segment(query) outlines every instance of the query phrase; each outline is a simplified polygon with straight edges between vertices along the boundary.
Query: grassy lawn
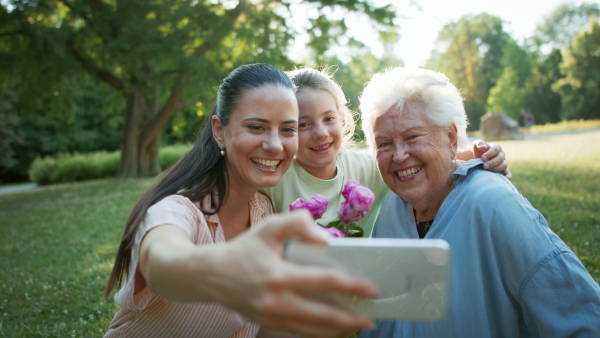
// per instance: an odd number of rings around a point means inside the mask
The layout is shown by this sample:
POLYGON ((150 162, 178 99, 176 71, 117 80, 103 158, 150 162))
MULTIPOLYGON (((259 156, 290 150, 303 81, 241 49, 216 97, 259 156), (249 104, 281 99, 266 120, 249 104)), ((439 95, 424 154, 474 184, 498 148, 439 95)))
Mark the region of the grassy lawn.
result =
MULTIPOLYGON (((112 180, 99 180, 80 183, 51 186, 12 195, 0 195, 0 305, 0 337, 98 337, 104 333, 117 308, 111 299, 105 300, 102 295, 126 217, 138 196, 151 184, 151 179, 120 182, 112 180)), ((596 281, 600 282, 600 152, 596 145, 600 144, 600 131, 523 141, 501 141, 510 163, 514 184, 546 217, 551 227, 579 256, 596 281)))

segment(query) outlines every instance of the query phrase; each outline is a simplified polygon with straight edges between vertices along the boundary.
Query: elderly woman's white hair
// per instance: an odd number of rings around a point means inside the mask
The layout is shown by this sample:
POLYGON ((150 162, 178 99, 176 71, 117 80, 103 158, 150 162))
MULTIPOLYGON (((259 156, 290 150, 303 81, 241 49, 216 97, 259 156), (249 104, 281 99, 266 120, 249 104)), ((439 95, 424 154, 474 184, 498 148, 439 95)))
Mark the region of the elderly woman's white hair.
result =
POLYGON ((363 130, 370 149, 375 152, 374 132, 373 128, 377 118, 393 108, 400 110, 409 102, 422 102, 425 106, 425 113, 434 124, 440 127, 446 127, 452 124, 456 126, 458 134, 458 151, 468 150, 469 146, 466 130, 468 122, 464 107, 463 100, 459 90, 449 81, 448 77, 442 73, 427 69, 410 69, 398 67, 389 69, 380 74, 375 74, 367 85, 360 99, 360 109, 362 113, 363 130))

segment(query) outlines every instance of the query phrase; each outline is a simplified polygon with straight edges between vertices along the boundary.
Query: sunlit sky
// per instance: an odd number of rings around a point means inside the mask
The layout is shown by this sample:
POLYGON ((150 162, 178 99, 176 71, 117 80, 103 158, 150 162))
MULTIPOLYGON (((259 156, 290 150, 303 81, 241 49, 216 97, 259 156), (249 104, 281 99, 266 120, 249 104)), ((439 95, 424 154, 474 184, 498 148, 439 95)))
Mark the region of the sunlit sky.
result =
MULTIPOLYGON (((476 1, 468 0, 416 0, 421 9, 410 6, 403 1, 399 1, 399 14, 405 18, 399 20, 401 27, 401 39, 397 51, 407 67, 416 67, 423 66, 430 53, 439 32, 445 24, 459 19, 466 14, 478 14, 484 12, 495 15, 506 21, 505 30, 515 39, 520 42, 525 38, 531 36, 537 25, 557 7, 563 3, 570 3, 579 4, 583 1, 563 0, 480 0, 476 1)), ((600 0, 588 0, 587 3, 600 3, 600 0)))
MULTIPOLYGON (((397 56, 403 59, 406 67, 419 67, 424 65, 430 54, 439 33, 445 24, 458 20, 464 15, 486 12, 499 17, 505 21, 504 29, 515 39, 519 42, 532 35, 536 27, 562 3, 580 4, 584 2, 591 3, 600 3, 600 0, 589 0, 585 1, 577 0, 412 0, 417 5, 411 4, 409 0, 372 0, 376 3, 393 3, 398 10, 398 17, 397 23, 400 27, 400 41, 395 51, 397 56)), ((360 40, 370 45, 375 55, 380 55, 382 51, 381 45, 377 42, 377 36, 367 18, 346 14, 351 29, 355 31, 355 36, 360 40)), ((293 10, 295 18, 290 21, 302 30, 303 25, 302 21, 316 12, 310 10, 297 8, 293 10)), ((304 47, 309 37, 303 36, 298 36, 295 45, 292 49, 292 54, 302 55, 307 51, 304 47)))

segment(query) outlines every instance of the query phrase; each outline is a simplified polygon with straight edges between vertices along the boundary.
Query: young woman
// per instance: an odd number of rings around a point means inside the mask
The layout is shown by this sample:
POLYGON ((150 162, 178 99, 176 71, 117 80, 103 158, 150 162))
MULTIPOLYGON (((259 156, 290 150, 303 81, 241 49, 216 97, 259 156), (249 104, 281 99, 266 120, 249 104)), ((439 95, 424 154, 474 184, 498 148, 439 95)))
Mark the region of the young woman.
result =
MULTIPOLYGON (((368 187, 375 193, 376 199, 369 213, 357 223, 363 228, 365 237, 369 237, 382 202, 389 190, 381 178, 374 160, 368 153, 352 151, 352 138, 355 126, 352 112, 347 108, 345 96, 341 88, 325 70, 321 71, 306 67, 286 73, 295 85, 300 114, 298 127, 299 133, 299 146, 294 161, 279 183, 273 187, 263 189, 266 195, 270 197, 276 212, 287 211, 291 202, 300 197, 307 199, 316 194, 321 194, 329 200, 329 207, 319 222, 325 224, 338 220, 343 198, 340 193, 348 180, 355 180, 368 187)), ((459 159, 464 160, 480 157, 486 162, 486 169, 504 173, 509 177, 511 176, 499 144, 489 145, 481 141, 476 141, 473 152, 469 151, 459 154, 459 159)))
POLYGON ((120 308, 112 321, 105 337, 255 337, 259 332, 261 323, 275 328, 291 330, 308 335, 335 335, 341 332, 372 327, 372 320, 301 296, 306 292, 338 292, 366 297, 376 297, 376 288, 372 284, 339 272, 293 265, 281 259, 281 246, 288 237, 300 237, 308 241, 324 243, 326 239, 318 227, 311 226, 310 217, 305 213, 269 217, 273 210, 269 200, 259 193, 259 189, 276 185, 290 165, 297 148, 298 107, 293 86, 286 74, 274 67, 262 64, 239 66, 224 79, 218 90, 217 103, 210 121, 205 126, 192 150, 163 175, 139 200, 129 217, 106 292, 119 286, 124 275, 128 278, 114 297, 120 308), (214 211, 202 208, 211 193, 216 194, 214 211))

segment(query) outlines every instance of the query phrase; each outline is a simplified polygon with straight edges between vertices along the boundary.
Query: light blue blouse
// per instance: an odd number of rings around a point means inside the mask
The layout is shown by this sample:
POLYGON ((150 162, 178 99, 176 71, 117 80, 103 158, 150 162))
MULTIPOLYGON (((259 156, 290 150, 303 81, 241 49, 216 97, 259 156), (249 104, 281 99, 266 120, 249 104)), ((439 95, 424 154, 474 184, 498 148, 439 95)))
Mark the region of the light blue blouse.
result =
MULTIPOLYGON (((600 288, 577 257, 557 235, 549 228, 545 219, 517 190, 503 175, 482 170, 480 159, 468 161, 454 172, 455 187, 443 203, 426 238, 438 238, 446 240, 451 245, 451 266, 449 312, 445 319, 437 322, 395 321, 378 321, 376 330, 362 333, 360 337, 533 337, 600 337, 600 288)), ((412 206, 391 192, 386 196, 372 237, 405 238, 418 238, 412 206)))

